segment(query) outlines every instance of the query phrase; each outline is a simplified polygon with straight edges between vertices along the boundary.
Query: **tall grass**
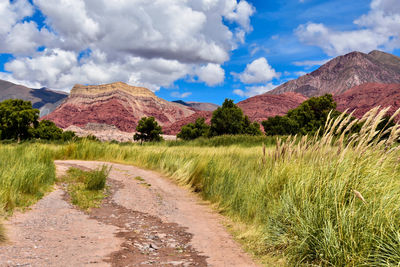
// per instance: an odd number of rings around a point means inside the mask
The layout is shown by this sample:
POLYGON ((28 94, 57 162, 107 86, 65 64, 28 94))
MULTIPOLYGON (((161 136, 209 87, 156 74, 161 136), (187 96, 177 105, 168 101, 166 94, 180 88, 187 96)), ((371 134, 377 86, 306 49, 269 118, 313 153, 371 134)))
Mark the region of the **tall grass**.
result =
POLYGON ((343 117, 328 121, 322 136, 304 137, 299 141, 294 137, 277 141, 274 148, 267 148, 263 157, 262 148, 233 146, 225 147, 208 147, 182 146, 178 147, 105 145, 91 142, 84 142, 67 145, 57 152, 58 158, 92 159, 128 163, 159 170, 199 193, 206 199, 218 204, 222 212, 246 225, 246 230, 239 235, 246 243, 248 248, 259 255, 282 253, 290 265, 358 266, 389 266, 398 264, 400 257, 400 185, 399 148, 396 144, 400 131, 397 125, 383 132, 377 132, 376 127, 382 119, 385 111, 374 109, 363 118, 364 123, 360 133, 350 135, 349 130, 354 123, 343 117), (390 135, 388 139, 380 139, 386 132, 390 135))
POLYGON ((30 145, 0 145, 0 210, 11 211, 16 207, 25 207, 40 199, 43 195, 55 181, 55 169, 52 155, 46 147, 39 145, 32 144, 30 145))
POLYGON ((99 206, 106 195, 105 190, 106 180, 108 176, 111 169, 104 165, 102 167, 94 170, 86 171, 80 169, 74 168, 70 168, 65 176, 58 178, 58 181, 66 185, 65 187, 70 197, 73 204, 84 210, 99 206))

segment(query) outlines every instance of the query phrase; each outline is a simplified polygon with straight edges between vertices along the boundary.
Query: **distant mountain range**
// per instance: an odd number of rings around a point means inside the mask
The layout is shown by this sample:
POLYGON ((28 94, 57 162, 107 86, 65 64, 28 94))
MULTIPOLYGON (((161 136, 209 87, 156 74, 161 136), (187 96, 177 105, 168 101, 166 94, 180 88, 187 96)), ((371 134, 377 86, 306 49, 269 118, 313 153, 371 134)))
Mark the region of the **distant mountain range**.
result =
MULTIPOLYGON (((200 117, 204 117, 209 124, 213 112, 219 106, 211 103, 187 102, 180 100, 170 102, 160 98, 146 88, 131 86, 121 82, 103 85, 90 86, 76 85, 72 88, 70 95, 46 89, 33 89, 0 80, 0 100, 11 98, 20 98, 32 101, 34 107, 41 109, 43 118, 54 121, 61 128, 76 127, 96 131, 99 127, 103 129, 115 129, 119 131, 130 133, 134 131, 140 118, 146 116, 153 116, 162 125, 164 133, 173 135, 180 131, 182 126, 195 120, 200 117), (54 107, 58 107, 47 115, 54 107)), ((343 111, 347 109, 354 112, 354 116, 361 117, 368 110, 378 105, 382 107, 391 106, 391 112, 400 107, 400 57, 379 51, 373 51, 368 54, 354 52, 332 59, 318 69, 295 80, 290 81, 269 92, 243 100, 237 104, 251 120, 260 122, 270 117, 285 114, 291 109, 295 108, 309 97, 323 95, 327 93, 332 94, 338 105, 338 110, 343 111)))
POLYGON ((178 100, 174 101, 171 101, 185 106, 187 106, 196 110, 203 111, 212 111, 216 110, 219 106, 219 105, 211 103, 206 103, 196 102, 190 101, 186 102, 182 100, 178 100))
POLYGON ((26 87, 21 85, 17 85, 8 81, 0 80, 0 101, 8 99, 16 99, 14 98, 22 99, 26 101, 31 101, 34 108, 40 109, 40 115, 43 116, 48 114, 53 111, 56 107, 62 103, 62 101, 68 97, 68 94, 60 91, 56 91, 45 88, 38 89, 34 89, 26 87))
POLYGON ((299 93, 307 97, 320 96, 328 93, 335 94, 339 94, 344 92, 352 87, 367 83, 396 84, 400 84, 400 58, 394 55, 375 50, 367 54, 359 52, 354 52, 341 56, 335 58, 323 65, 318 69, 310 73, 285 83, 267 93, 270 94, 279 94, 287 92, 294 92, 299 93))

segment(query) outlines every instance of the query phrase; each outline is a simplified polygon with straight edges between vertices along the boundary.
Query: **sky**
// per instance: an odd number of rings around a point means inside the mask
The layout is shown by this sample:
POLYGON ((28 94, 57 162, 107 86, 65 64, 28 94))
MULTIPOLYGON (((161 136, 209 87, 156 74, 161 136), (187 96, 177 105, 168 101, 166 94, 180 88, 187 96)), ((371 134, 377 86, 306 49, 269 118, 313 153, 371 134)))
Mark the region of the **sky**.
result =
POLYGON ((394 0, 219 0, 18 0, 0 0, 0 79, 36 88, 46 87, 52 89, 70 91, 74 84, 101 84, 121 81, 129 84, 148 88, 164 99, 206 102, 221 104, 226 97, 237 101, 269 91, 283 83, 312 71, 332 58, 354 51, 368 52, 377 49, 400 56, 400 0, 394 0))

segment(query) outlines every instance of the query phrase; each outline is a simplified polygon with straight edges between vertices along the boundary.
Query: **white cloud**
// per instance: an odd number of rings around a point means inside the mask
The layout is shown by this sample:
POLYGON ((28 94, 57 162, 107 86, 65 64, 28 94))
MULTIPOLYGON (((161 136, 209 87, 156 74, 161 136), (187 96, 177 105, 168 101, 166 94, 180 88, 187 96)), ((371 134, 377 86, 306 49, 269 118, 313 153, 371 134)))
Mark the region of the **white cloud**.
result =
POLYGON ((29 76, 22 77, 26 80, 56 89, 71 88, 74 83, 85 83, 94 84, 119 80, 144 86, 156 90, 161 86, 169 86, 176 80, 190 76, 194 76, 210 85, 215 85, 223 82, 224 72, 220 65, 229 60, 230 54, 252 29, 249 17, 256 11, 246 0, 203 0, 193 1, 171 0, 146 1, 140 0, 121 0, 117 1, 99 0, 32 0, 36 7, 44 14, 46 26, 39 31, 34 23, 22 19, 33 14, 33 6, 26 0, 18 0, 11 4, 7 1, 0 2, 0 53, 6 51, 13 53, 18 58, 6 65, 6 70, 12 72, 14 78, 23 80, 19 70, 29 76), (62 64, 54 64, 66 54, 75 57, 67 69, 62 64), (50 66, 51 72, 40 71, 39 64, 44 64, 42 68, 50 66), (79 54, 87 50, 92 52, 80 60, 79 54), (45 52, 36 52, 41 45, 47 47, 45 52), (224 21, 230 23, 229 28, 224 21))
POLYGON ((293 65, 298 66, 310 67, 323 65, 323 64, 327 63, 330 59, 325 59, 323 60, 313 60, 297 61, 292 63, 293 65))
POLYGON ((238 89, 234 90, 233 93, 242 97, 251 97, 265 93, 277 87, 278 86, 271 83, 268 83, 268 84, 260 86, 248 86, 244 89, 246 90, 238 89))
POLYGON ((171 95, 172 97, 181 98, 185 98, 191 95, 193 93, 189 92, 180 93, 178 92, 172 92, 171 95))
POLYGON ((267 82, 270 81, 275 78, 279 78, 280 74, 278 73, 269 65, 267 60, 263 57, 262 57, 255 60, 251 63, 246 66, 246 68, 243 73, 238 74, 236 73, 231 73, 235 76, 238 77, 241 82, 247 84, 267 82))
POLYGON ((296 34, 301 41, 307 44, 317 46, 323 49, 325 53, 331 56, 335 56, 347 53, 355 50, 357 51, 368 52, 375 49, 385 49, 392 50, 396 48, 400 48, 400 2, 396 0, 372 0, 369 12, 353 22, 361 29, 349 31, 336 31, 322 24, 310 22, 299 26, 295 31, 296 34))
POLYGON ((210 86, 214 86, 220 84, 224 81, 225 75, 225 71, 219 65, 215 64, 208 64, 208 65, 198 68, 195 72, 199 79, 199 80, 204 82, 208 85, 210 86))

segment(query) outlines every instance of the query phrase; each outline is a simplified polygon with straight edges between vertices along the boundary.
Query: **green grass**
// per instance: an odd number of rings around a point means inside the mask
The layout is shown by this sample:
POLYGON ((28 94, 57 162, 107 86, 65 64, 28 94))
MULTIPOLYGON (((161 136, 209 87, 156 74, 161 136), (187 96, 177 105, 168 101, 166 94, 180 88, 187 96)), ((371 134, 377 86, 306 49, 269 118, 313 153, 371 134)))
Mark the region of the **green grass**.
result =
POLYGON ((77 206, 83 210, 89 210, 90 208, 99 207, 102 201, 106 195, 105 188, 106 180, 111 169, 104 165, 102 167, 96 170, 89 171, 85 171, 77 168, 70 168, 65 176, 59 178, 59 182, 67 184, 66 189, 71 199, 72 204, 77 206))
MULTIPOLYGON (((400 157, 399 146, 395 143, 400 134, 398 126, 390 129, 390 138, 382 141, 374 129, 384 115, 373 109, 366 117, 363 128, 358 135, 338 135, 344 129, 348 128, 348 121, 329 121, 322 137, 288 138, 274 142, 264 150, 261 141, 256 138, 247 140, 226 136, 210 140, 208 146, 206 140, 139 145, 135 144, 111 144, 95 142, 88 140, 62 145, 35 145, 35 150, 26 146, 0 146, 0 150, 9 150, 9 157, 16 159, 25 156, 24 152, 44 154, 58 159, 76 159, 109 161, 130 164, 160 171, 181 184, 190 188, 217 206, 221 212, 232 219, 231 230, 246 249, 254 254, 267 265, 312 266, 398 266, 400 259, 400 157), (18 152, 18 157, 11 155, 18 152)), ((81 184, 72 192, 85 191, 85 179, 74 173, 78 180, 72 184, 81 184)), ((85 195, 83 202, 90 202, 85 195)))
POLYGON ((44 195, 51 187, 55 180, 55 167, 53 161, 53 156, 46 147, 36 144, 29 145, 0 145, 0 210, 4 210, 10 213, 14 208, 21 207, 26 207, 34 203, 44 195))

